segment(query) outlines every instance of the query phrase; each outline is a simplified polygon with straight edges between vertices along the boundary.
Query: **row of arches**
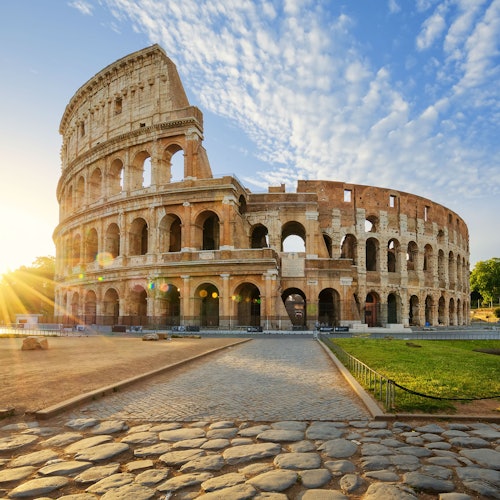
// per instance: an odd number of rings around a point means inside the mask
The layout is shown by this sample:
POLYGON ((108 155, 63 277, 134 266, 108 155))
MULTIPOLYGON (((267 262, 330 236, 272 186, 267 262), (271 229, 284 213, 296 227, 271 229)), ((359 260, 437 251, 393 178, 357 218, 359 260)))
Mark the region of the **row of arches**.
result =
POLYGON ((184 178, 184 157, 182 147, 178 144, 170 144, 157 159, 153 161, 149 151, 141 151, 135 154, 132 160, 127 166, 121 158, 116 158, 107 165, 96 165, 93 169, 83 172, 67 183, 61 197, 61 207, 65 213, 70 213, 75 209, 119 194, 124 191, 133 191, 150 187, 154 185, 179 181, 184 178))

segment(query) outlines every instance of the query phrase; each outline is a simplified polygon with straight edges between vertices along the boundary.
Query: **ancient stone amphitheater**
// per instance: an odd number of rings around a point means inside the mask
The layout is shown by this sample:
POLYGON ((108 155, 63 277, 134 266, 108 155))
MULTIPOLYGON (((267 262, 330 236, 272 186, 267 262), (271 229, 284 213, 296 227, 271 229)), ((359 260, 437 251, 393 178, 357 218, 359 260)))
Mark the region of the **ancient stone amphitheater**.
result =
POLYGON ((203 142, 203 117, 200 110, 189 103, 175 66, 157 44, 122 58, 102 70, 80 88, 67 105, 59 127, 62 138, 62 171, 57 190, 61 219, 54 233, 57 252, 56 279, 56 314, 60 322, 77 324, 212 328, 312 329, 317 325, 355 328, 467 324, 469 313, 469 250, 467 225, 456 213, 430 200, 401 191, 326 180, 299 180, 295 192, 287 192, 283 185, 269 187, 267 192, 254 194, 233 175, 214 177, 203 142))

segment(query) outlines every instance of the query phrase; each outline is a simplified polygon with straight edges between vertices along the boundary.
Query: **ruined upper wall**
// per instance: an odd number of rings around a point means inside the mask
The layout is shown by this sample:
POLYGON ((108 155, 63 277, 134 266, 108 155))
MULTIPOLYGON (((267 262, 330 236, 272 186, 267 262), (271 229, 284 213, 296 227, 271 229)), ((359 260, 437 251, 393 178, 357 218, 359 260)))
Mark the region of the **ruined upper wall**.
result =
POLYGON ((175 65, 157 44, 122 58, 102 70, 80 88, 67 105, 60 124, 60 132, 63 137, 62 158, 63 165, 68 165, 76 158, 97 145, 141 128, 161 123, 188 120, 196 125, 202 135, 203 130, 202 115, 198 109, 190 106, 175 65))

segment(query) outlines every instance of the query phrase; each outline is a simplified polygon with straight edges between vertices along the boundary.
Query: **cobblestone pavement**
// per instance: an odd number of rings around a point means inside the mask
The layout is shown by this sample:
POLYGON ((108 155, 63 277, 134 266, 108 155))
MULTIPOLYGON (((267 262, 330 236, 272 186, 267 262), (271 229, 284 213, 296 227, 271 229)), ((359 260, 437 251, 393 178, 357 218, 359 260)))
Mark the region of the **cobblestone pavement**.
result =
POLYGON ((0 500, 13 498, 79 500, 215 499, 326 500, 447 500, 500 499, 500 425, 482 422, 374 421, 345 386, 330 361, 314 340, 288 339, 255 341, 227 350, 135 388, 131 388, 70 413, 41 422, 27 420, 0 426, 0 500), (192 406, 191 400, 199 397, 202 403, 192 406))
POLYGON ((257 421, 298 420, 339 420, 368 418, 369 414, 363 404, 353 396, 352 390, 324 352, 318 342, 309 338, 286 338, 256 339, 227 349, 207 358, 202 359, 175 371, 157 377, 153 380, 83 407, 80 413, 99 418, 113 418, 149 421, 183 421, 236 419, 257 421))

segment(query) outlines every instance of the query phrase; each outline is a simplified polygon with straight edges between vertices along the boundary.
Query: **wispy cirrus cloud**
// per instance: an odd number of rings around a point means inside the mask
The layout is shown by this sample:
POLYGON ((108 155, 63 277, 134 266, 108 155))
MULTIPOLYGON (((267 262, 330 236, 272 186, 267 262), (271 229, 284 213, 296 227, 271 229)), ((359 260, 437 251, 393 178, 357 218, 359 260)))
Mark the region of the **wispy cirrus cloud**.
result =
MULTIPOLYGON (((425 89, 406 88, 413 76, 396 80, 391 65, 377 65, 365 52, 363 42, 353 35, 357 19, 345 9, 333 10, 329 1, 293 0, 278 2, 269 0, 230 2, 219 0, 185 0, 178 2, 159 0, 101 0, 114 14, 117 21, 129 20, 136 31, 146 33, 150 40, 162 45, 180 70, 184 83, 199 99, 202 107, 230 120, 243 130, 255 144, 255 155, 270 165, 255 178, 245 180, 258 186, 278 181, 291 184, 299 178, 321 178, 388 186, 432 197, 438 189, 451 198, 477 195, 485 189, 492 193, 500 192, 499 176, 491 178, 490 164, 499 158, 499 146, 483 145, 479 149, 471 138, 481 126, 491 133, 492 123, 500 114, 490 114, 479 123, 476 114, 488 99, 498 108, 498 87, 490 79, 498 73, 499 0, 486 1, 450 0, 440 2, 419 0, 417 8, 424 22, 407 36, 414 36, 413 68, 428 72, 425 89), (477 181, 471 186, 471 173, 477 181)), ((407 7, 392 0, 387 5, 391 17, 405 14, 407 7)))

